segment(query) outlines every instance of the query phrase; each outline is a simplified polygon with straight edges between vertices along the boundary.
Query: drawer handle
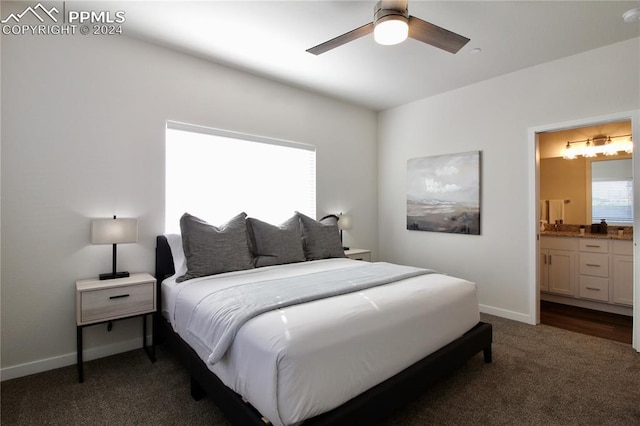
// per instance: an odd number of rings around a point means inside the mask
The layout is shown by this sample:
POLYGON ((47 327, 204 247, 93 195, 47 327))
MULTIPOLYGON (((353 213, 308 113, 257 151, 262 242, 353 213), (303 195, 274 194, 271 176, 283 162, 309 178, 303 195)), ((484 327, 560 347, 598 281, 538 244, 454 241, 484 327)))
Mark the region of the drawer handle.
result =
POLYGON ((602 265, 596 264, 591 264, 587 263, 586 266, 595 267, 599 267, 602 265))
POLYGON ((590 287, 586 287, 587 290, 597 291, 601 291, 601 289, 597 288, 590 287))
POLYGON ((600 246, 598 245, 591 245, 587 244, 586 247, 593 248, 600 248, 600 246))
POLYGON ((123 295, 110 296, 109 299, 114 299, 125 298, 131 296, 128 294, 121 294, 123 295))

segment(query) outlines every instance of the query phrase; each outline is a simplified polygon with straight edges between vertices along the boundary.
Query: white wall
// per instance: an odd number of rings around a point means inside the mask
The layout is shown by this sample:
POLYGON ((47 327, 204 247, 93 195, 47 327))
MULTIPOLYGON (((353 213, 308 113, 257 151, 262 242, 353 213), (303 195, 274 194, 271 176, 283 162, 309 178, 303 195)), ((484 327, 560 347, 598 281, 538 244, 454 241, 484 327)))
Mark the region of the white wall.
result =
MULTIPOLYGON (((346 244, 377 250, 377 186, 376 114, 368 110, 246 74, 156 46, 118 36, 2 36, 2 102, 1 307, 2 379, 75 363, 75 280, 111 270, 111 247, 89 245, 90 218, 114 215, 139 218, 139 244, 119 245, 119 270, 153 272, 155 236, 164 230, 164 132, 166 119, 313 144, 317 146, 317 215, 342 212, 352 214, 355 226, 345 234, 346 244)), ((140 346, 140 318, 116 323, 110 334, 104 325, 85 329, 86 358, 96 357, 140 346)))
POLYGON ((483 311, 531 323, 529 283, 535 267, 530 261, 535 242, 534 235, 531 231, 535 196, 530 193, 530 173, 535 157, 528 139, 528 129, 536 126, 632 110, 640 108, 640 69, 639 64, 640 38, 631 40, 506 75, 379 113, 378 177, 379 181, 379 234, 381 259, 428 267, 474 281, 478 284, 481 307, 483 311), (482 150, 481 171, 481 236, 406 231, 406 161, 411 158, 470 151, 482 150))

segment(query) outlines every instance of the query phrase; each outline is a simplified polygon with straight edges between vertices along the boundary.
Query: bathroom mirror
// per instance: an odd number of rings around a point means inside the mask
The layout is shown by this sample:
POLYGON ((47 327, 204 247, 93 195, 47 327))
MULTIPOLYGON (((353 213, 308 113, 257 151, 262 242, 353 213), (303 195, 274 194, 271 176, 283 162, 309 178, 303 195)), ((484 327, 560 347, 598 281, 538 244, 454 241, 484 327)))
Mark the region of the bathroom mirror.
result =
POLYGON ((611 224, 631 226, 633 222, 632 197, 633 190, 632 171, 632 154, 627 154, 621 151, 614 155, 607 156, 602 154, 589 158, 580 155, 570 160, 561 157, 568 141, 583 140, 599 135, 619 135, 631 133, 631 122, 625 121, 556 132, 542 133, 538 135, 540 157, 539 178, 540 200, 564 200, 564 224, 582 224, 599 223, 603 217, 611 224))

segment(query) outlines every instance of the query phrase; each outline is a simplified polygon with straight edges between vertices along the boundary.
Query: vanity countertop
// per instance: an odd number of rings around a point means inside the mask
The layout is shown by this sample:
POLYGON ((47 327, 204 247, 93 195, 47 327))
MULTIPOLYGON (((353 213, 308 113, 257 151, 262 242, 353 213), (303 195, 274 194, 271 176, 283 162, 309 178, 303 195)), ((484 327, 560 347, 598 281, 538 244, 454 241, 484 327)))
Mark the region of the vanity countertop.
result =
POLYGON ((628 240, 630 241, 633 240, 633 233, 625 233, 621 236, 617 234, 617 232, 605 234, 600 234, 587 232, 583 235, 580 235, 580 233, 575 231, 555 231, 550 230, 546 231, 540 231, 540 236, 565 237, 585 238, 598 239, 628 240))

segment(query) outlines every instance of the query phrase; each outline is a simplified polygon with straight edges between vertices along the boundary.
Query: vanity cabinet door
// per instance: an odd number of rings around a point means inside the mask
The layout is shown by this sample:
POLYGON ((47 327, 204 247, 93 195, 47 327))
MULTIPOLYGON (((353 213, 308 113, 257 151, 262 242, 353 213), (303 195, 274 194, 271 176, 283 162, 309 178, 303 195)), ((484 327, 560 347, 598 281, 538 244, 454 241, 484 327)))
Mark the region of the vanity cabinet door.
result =
POLYGON ((564 295, 574 296, 575 292, 575 253, 570 251, 560 250, 548 250, 548 292, 564 295))
POLYGON ((621 255, 613 255, 613 280, 614 290, 613 295, 614 299, 614 303, 629 305, 633 305, 633 256, 621 255))
POLYGON ((544 249, 540 251, 540 259, 539 263, 540 267, 540 273, 539 277, 540 281, 540 290, 545 292, 549 290, 548 279, 549 281, 549 264, 548 266, 549 260, 549 250, 544 250, 544 249))

